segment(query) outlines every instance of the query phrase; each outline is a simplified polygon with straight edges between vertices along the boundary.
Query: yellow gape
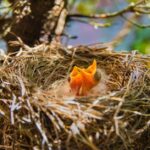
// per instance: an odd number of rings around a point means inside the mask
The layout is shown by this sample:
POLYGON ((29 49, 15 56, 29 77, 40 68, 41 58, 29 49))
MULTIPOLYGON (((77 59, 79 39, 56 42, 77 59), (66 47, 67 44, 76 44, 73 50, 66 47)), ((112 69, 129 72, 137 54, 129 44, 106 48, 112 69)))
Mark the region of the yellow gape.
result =
POLYGON ((86 69, 77 67, 78 66, 74 66, 74 67, 71 73, 70 74, 70 86, 73 93, 77 96, 83 96, 87 95, 90 90, 95 86, 98 84, 99 80, 100 79, 96 77, 97 69, 97 63, 95 59, 92 64, 87 68, 86 69))

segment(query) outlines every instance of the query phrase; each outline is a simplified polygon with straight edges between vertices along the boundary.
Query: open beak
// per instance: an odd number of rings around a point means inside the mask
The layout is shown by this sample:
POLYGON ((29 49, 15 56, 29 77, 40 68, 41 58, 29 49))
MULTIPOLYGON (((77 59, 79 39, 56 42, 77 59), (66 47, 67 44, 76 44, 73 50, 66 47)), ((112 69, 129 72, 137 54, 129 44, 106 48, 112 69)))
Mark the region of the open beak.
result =
POLYGON ((90 90, 91 89, 98 83, 95 79, 94 77, 96 73, 97 68, 97 64, 95 59, 92 64, 87 68, 86 69, 80 68, 76 66, 75 66, 70 74, 70 85, 71 89, 75 95, 80 96, 82 96, 87 95, 87 94, 90 90))

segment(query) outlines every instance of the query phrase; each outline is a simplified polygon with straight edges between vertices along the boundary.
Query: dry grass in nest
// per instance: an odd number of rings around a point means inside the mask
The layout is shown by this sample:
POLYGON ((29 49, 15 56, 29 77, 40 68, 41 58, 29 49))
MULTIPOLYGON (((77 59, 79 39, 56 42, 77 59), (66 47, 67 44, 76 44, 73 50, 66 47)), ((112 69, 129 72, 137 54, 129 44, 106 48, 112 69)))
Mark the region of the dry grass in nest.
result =
POLYGON ((134 52, 130 53, 119 53, 108 51, 106 47, 102 46, 98 48, 93 48, 81 46, 68 49, 55 45, 42 45, 32 48, 22 44, 22 47, 19 53, 15 54, 15 56, 5 56, 1 64, 0 71, 0 122, 0 149, 31 149, 35 150, 48 149, 59 149, 78 150, 76 149, 86 150, 90 149, 95 150, 101 150, 146 149, 150 147, 150 90, 150 72, 149 68, 150 58, 149 56, 143 56, 134 52), (108 77, 107 88, 106 92, 100 95, 76 98, 70 97, 57 97, 56 88, 58 88, 66 81, 70 71, 74 65, 83 66, 87 66, 91 63, 93 59, 96 59, 100 69, 104 70, 108 77))

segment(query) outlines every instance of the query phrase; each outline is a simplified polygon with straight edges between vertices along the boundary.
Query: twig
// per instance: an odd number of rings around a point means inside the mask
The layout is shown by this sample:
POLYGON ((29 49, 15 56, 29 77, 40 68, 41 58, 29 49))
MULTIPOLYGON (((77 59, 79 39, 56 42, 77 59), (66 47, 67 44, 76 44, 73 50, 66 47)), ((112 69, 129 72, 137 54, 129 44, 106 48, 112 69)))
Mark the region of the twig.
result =
POLYGON ((140 4, 143 3, 143 0, 140 1, 136 3, 131 3, 126 7, 123 9, 122 10, 110 13, 97 14, 91 15, 76 14, 72 14, 68 15, 69 19, 71 17, 76 17, 91 18, 97 18, 95 19, 100 18, 106 18, 115 17, 123 14, 127 12, 135 12, 135 7, 140 4))
POLYGON ((14 113, 16 100, 16 96, 13 94, 13 99, 10 112, 11 114, 10 113, 11 117, 11 124, 14 125, 14 113))
POLYGON ((20 84, 21 90, 21 96, 24 96, 26 92, 26 89, 22 79, 18 76, 17 77, 20 84))
POLYGON ((50 143, 49 142, 47 137, 45 133, 45 130, 44 132, 41 126, 41 122, 37 119, 35 118, 37 118, 36 114, 35 114, 33 109, 30 103, 29 99, 26 99, 28 107, 29 107, 31 115, 31 119, 32 118, 34 122, 42 137, 43 139, 42 144, 43 146, 45 142, 46 143, 48 148, 48 150, 52 150, 52 144, 50 143))
POLYGON ((150 28, 150 24, 147 25, 143 24, 138 24, 138 23, 131 20, 127 18, 123 15, 122 14, 122 18, 123 18, 132 24, 140 28, 150 28))

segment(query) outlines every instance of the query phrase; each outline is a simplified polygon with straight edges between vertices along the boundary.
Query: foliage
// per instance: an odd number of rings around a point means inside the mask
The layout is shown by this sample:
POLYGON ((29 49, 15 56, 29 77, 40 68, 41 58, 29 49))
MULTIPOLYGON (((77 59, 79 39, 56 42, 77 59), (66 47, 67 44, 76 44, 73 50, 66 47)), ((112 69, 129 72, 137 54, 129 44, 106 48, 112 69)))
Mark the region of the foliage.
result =
MULTIPOLYGON (((115 35, 115 39, 119 40, 120 42, 129 43, 126 47, 130 47, 129 50, 130 49, 136 49, 145 54, 149 54, 150 52, 149 48, 148 35, 149 26, 150 21, 149 16, 150 12, 149 9, 149 5, 150 3, 147 1, 144 2, 136 0, 117 0, 113 2, 109 0, 107 2, 99 1, 84 1, 78 0, 71 4, 76 4, 74 5, 72 10, 78 13, 83 15, 81 19, 80 18, 79 20, 80 22, 83 17, 83 21, 83 22, 88 23, 97 29, 99 31, 95 31, 95 42, 99 36, 100 42, 103 42, 103 34, 106 34, 107 38, 107 41, 111 41, 114 39, 110 38, 112 36, 107 36, 107 33, 111 31, 112 34, 112 31, 115 35), (93 16, 94 20, 93 22, 92 17, 90 17, 85 21, 84 15, 90 15, 96 13, 98 17, 94 17, 94 14, 93 16), (104 22, 108 22, 109 20, 109 26, 115 26, 116 28, 112 30, 112 28, 102 29, 100 28, 105 27, 107 27, 104 22), (137 32, 136 27, 141 28, 142 28, 140 34, 136 33, 137 32), (121 33, 122 32, 123 37, 116 38, 119 34, 119 32, 121 33), (134 38, 127 37, 129 31, 130 33, 131 37, 135 36, 135 40, 134 38), (120 10, 125 10, 123 14, 119 14, 119 10, 122 13, 120 10), (132 10, 132 5, 136 5, 137 4, 136 8, 132 10), (103 13, 109 16, 110 15, 111 17, 103 17, 103 13), (131 47, 130 46, 130 42, 126 42, 128 41, 132 41, 132 43, 133 43, 131 47), (120 19, 119 17, 117 18, 111 16, 113 16, 120 16, 120 19), (127 26, 128 22, 132 25, 127 26), (110 19, 107 18, 111 18, 112 23, 110 23, 110 19), (98 32, 102 34, 97 35, 98 32), (122 27, 121 31, 118 30, 122 27), (147 28, 148 29, 143 29, 143 28, 147 28), (130 32, 131 31, 136 31, 134 32, 130 32), (95 18, 97 19, 95 22, 95 18), (122 24, 124 24, 123 28, 122 24), (128 10, 126 13, 127 8, 128 10), (127 12, 130 12, 130 14, 128 13, 127 12), (94 7, 94 12, 93 10, 94 7), (131 16, 133 15, 134 17, 131 16), (101 24, 104 23, 103 25, 101 24), (148 25, 147 27, 145 26, 148 25), (123 33, 125 32, 126 34, 123 33)), ((119 48, 121 49, 125 49, 124 44, 120 44, 119 48)), ((86 27, 86 32, 88 29, 88 27, 84 24, 82 28, 86 27)), ((81 25, 79 23, 79 27, 77 22, 76 25, 79 29, 81 25)), ((80 34, 84 34, 82 30, 81 31, 78 36, 80 36, 80 34)), ((94 38, 94 37, 92 37, 92 42, 94 38)), ((89 32, 90 32, 90 28, 89 27, 89 32)))
POLYGON ((150 30, 148 29, 137 29, 135 32, 135 38, 132 45, 131 44, 132 48, 132 49, 136 49, 140 51, 142 53, 146 54, 150 54, 150 41, 149 43, 150 35, 150 30))
POLYGON ((76 9, 77 12, 80 13, 88 15, 92 13, 96 13, 96 8, 95 8, 97 4, 99 1, 100 0, 84 0, 82 1, 79 0, 75 1, 70 1, 71 6, 72 5, 75 5, 76 9))

